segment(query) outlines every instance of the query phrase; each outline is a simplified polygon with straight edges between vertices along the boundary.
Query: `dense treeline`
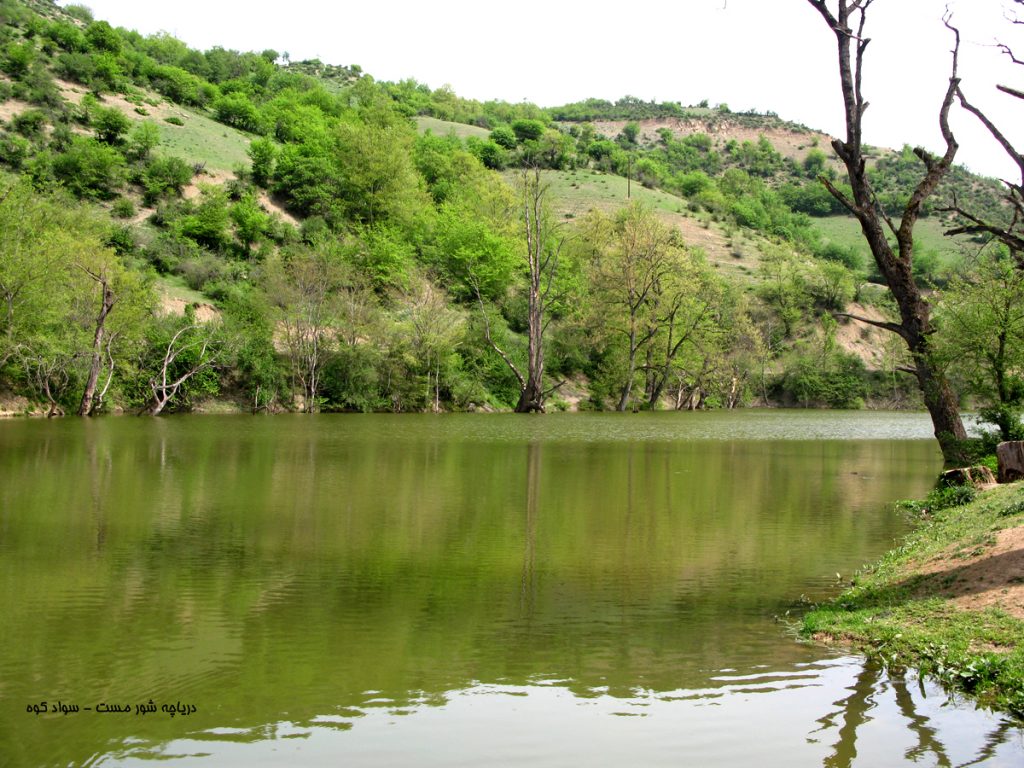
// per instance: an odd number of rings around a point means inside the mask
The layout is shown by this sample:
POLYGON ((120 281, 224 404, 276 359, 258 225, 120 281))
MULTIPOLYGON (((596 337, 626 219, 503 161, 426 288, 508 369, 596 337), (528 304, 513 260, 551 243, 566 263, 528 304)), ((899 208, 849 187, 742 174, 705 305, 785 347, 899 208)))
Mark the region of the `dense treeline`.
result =
MULTIPOLYGON (((144 36, 94 20, 84 8, 43 5, 45 16, 11 0, 0 1, 0 99, 24 103, 0 129, 0 156, 8 174, 0 183, 0 384, 60 412, 94 413, 117 407, 154 413, 187 408, 210 396, 229 396, 255 409, 410 410, 509 408, 527 400, 594 408, 731 407, 761 401, 852 407, 871 399, 904 404, 909 396, 896 351, 876 373, 838 344, 834 313, 870 295, 857 255, 823 243, 809 217, 836 211, 815 176, 831 173, 824 151, 812 150, 801 165, 785 158, 765 139, 715 146, 703 133, 680 138, 665 129, 645 143, 635 122, 608 138, 587 123, 557 124, 572 115, 498 102, 477 103, 410 81, 379 84, 355 66, 331 68, 318 62, 287 63, 277 52, 195 51, 168 35, 144 36), (760 238, 762 256, 753 285, 730 284, 654 210, 640 205, 568 219, 555 217, 542 171, 585 167, 677 193, 693 213, 760 238), (203 184, 202 160, 165 152, 157 120, 144 118, 159 105, 153 94, 248 134, 248 159, 226 182, 203 184), (410 116, 428 115, 489 127, 487 138, 418 135, 410 116), (178 280, 206 298, 183 315, 169 312, 163 287, 178 280), (66 100, 55 77, 81 84, 88 92, 76 103, 66 100)), ((591 101, 576 117, 666 115, 676 107, 625 100, 609 106, 591 101)))

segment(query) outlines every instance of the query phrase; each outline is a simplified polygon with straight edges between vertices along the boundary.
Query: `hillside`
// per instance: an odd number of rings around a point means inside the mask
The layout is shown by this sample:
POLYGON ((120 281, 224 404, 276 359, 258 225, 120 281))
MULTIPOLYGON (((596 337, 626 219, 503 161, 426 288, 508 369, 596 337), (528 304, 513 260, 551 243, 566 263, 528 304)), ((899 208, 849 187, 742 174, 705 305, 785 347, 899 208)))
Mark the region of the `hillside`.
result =
MULTIPOLYGON (((72 408, 92 358, 104 371, 117 408, 145 406, 163 350, 184 332, 211 355, 161 407, 189 409, 202 397, 219 394, 260 409, 427 410, 512 407, 516 398, 516 367, 525 365, 530 314, 524 277, 522 199, 535 195, 539 247, 558 256, 544 259, 551 300, 543 309, 550 377, 567 384, 555 407, 734 407, 755 402, 846 407, 914 404, 913 383, 896 375, 902 357, 883 332, 832 319, 845 308, 879 321, 891 311, 850 218, 841 216, 816 177, 823 173, 843 184, 825 135, 776 117, 626 99, 545 109, 529 104, 469 101, 413 81, 380 84, 358 67, 286 60, 275 52, 196 51, 167 35, 144 37, 44 1, 0 0, 0 120, 4 196, 39 211, 18 237, 82 230, 62 252, 68 273, 49 288, 31 279, 4 321, 8 341, 0 353, 0 387, 46 403, 51 413, 72 408), (105 356, 87 350, 95 285, 77 278, 83 258, 106 265, 86 272, 132 284, 138 310, 105 356), (650 260, 657 278, 640 304, 625 296, 640 259, 650 260), (30 308, 66 306, 73 314, 33 325, 30 308), (627 344, 629 324, 648 327, 638 346, 627 344)), ((937 213, 920 222, 920 278, 941 284, 974 244, 942 237, 945 223, 937 213)), ((912 154, 879 150, 873 154, 881 205, 897 205, 916 173, 912 154)), ((999 206, 991 183, 957 172, 949 182, 963 197, 999 206)), ((15 242, 11 259, 51 258, 15 242)))

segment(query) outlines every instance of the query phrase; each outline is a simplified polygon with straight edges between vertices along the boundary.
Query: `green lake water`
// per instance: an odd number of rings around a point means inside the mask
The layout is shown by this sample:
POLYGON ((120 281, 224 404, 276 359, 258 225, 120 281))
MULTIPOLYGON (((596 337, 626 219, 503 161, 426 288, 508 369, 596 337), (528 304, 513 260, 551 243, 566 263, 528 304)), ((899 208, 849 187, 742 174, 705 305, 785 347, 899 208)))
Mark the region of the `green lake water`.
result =
POLYGON ((889 549, 908 525, 891 501, 925 494, 942 464, 926 417, 919 414, 750 411, 712 414, 384 415, 68 419, 0 422, 0 766, 111 766, 150 763, 193 766, 625 765, 766 766, 1024 765, 1024 736, 1018 725, 949 698, 930 684, 888 675, 857 658, 800 642, 789 625, 805 602, 834 594, 858 567, 889 549))

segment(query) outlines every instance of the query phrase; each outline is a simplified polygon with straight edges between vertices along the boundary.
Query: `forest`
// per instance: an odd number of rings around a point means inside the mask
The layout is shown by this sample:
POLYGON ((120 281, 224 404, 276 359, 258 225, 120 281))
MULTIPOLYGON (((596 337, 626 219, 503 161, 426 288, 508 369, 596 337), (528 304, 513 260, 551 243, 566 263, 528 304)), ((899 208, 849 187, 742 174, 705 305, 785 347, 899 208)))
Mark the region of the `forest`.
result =
MULTIPOLYGON (((0 0, 0 398, 14 411, 83 415, 223 409, 277 411, 625 410, 731 408, 761 405, 844 408, 922 406, 906 344, 882 329, 899 311, 840 196, 856 191, 825 136, 770 114, 734 113, 725 105, 591 100, 555 108, 463 99, 447 87, 376 80, 359 67, 292 60, 277 51, 194 50, 168 34, 146 36, 96 20, 85 6, 0 0)), ((978 407, 1002 439, 1019 438, 1024 388, 1024 276, 1005 242, 963 224, 965 216, 1006 223, 1012 214, 1000 184, 953 166, 920 207, 912 275, 934 309, 930 354, 964 406, 978 407)), ((870 147, 866 180, 883 216, 899 216, 926 170, 927 160, 906 146, 899 152, 870 147)))

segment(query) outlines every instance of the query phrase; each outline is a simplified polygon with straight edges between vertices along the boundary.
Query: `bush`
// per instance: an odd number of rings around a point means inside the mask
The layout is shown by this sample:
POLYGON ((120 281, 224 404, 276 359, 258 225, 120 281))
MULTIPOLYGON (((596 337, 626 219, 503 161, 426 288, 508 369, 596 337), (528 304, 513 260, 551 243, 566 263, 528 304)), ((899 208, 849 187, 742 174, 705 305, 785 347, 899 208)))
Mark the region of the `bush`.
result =
POLYGON ((64 7, 63 9, 66 14, 88 24, 92 23, 94 19, 91 9, 82 4, 71 4, 64 7))
POLYGON ((150 161, 143 174, 143 184, 145 191, 145 200, 147 205, 151 205, 161 198, 172 195, 181 196, 184 187, 191 181, 193 175, 192 168, 185 161, 175 157, 157 157, 150 161))
POLYGON ((55 155, 52 161, 52 169, 55 179, 78 197, 106 199, 112 197, 123 184, 125 176, 125 162, 123 157, 114 149, 91 138, 75 137, 66 152, 55 155))
POLYGON ((48 121, 46 115, 43 111, 36 109, 29 109, 15 116, 11 120, 11 126, 18 134, 31 139, 42 137, 44 128, 48 121))
POLYGON ((184 126, 184 121, 180 117, 174 116, 170 116, 165 118, 165 122, 177 126, 184 126))
POLYGON ((5 132, 0 130, 0 161, 13 170, 17 171, 22 169, 32 150, 30 143, 22 137, 5 132))
POLYGON ((91 122, 98 140, 106 144, 116 145, 120 144, 131 126, 131 121, 119 109, 99 107, 92 113, 91 122))
POLYGON ((136 214, 136 209, 134 203, 128 198, 121 197, 116 200, 112 207, 112 213, 115 217, 124 219, 131 218, 136 214))

